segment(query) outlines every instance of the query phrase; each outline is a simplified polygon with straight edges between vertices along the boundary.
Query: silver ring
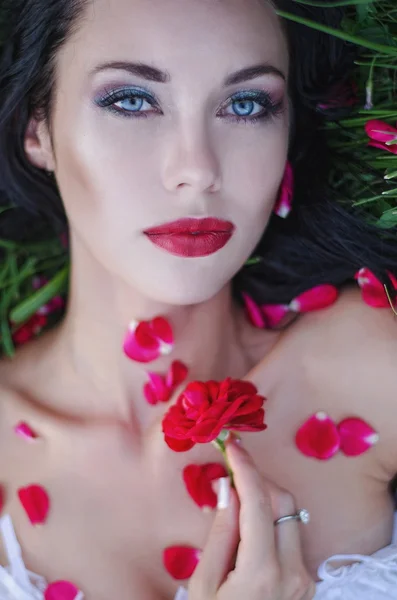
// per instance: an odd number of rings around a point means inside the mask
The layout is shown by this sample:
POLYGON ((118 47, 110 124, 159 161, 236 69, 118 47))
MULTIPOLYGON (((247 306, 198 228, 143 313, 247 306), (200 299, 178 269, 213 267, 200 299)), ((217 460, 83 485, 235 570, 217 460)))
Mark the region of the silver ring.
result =
POLYGON ((291 520, 296 520, 300 521, 305 525, 309 523, 310 521, 310 512, 305 509, 299 509, 295 514, 291 515, 287 515, 282 517, 278 519, 274 522, 274 526, 278 525, 281 523, 291 520))

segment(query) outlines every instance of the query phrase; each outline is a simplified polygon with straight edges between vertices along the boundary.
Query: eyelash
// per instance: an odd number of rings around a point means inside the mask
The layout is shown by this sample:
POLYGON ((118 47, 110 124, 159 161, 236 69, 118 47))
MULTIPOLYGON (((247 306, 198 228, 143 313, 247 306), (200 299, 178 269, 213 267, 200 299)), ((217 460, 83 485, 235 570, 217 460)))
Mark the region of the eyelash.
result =
MULTIPOLYGON (((257 90, 247 90, 235 94, 223 104, 221 108, 225 108, 239 102, 252 102, 263 106, 264 111, 252 117, 247 117, 235 115, 226 115, 226 118, 237 123, 255 124, 261 121, 266 121, 279 115, 284 110, 283 101, 278 102, 274 102, 269 94, 263 91, 257 90)), ((148 118, 148 113, 151 114, 151 111, 128 111, 114 107, 115 103, 130 99, 139 99, 146 100, 152 107, 159 106, 152 96, 143 90, 135 89, 122 89, 108 92, 103 96, 96 100, 97 105, 123 118, 148 118)))

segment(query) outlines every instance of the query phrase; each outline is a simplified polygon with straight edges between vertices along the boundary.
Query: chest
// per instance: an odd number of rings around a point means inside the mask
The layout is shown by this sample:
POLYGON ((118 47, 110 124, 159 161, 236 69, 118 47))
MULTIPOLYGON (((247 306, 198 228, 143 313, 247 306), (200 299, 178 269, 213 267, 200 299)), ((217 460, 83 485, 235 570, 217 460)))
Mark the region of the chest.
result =
MULTIPOLYGON (((89 427, 63 426, 53 430, 56 435, 31 444, 19 439, 10 444, 9 464, 13 466, 6 476, 6 509, 13 518, 27 565, 50 580, 71 579, 86 592, 87 600, 104 600, 114 596, 124 600, 133 596, 145 600, 172 599, 179 584, 166 575, 162 562, 162 552, 167 547, 181 544, 203 549, 212 521, 212 513, 199 510, 187 493, 183 479, 183 470, 188 464, 222 463, 221 455, 211 444, 199 445, 187 453, 174 453, 165 445, 161 431, 161 419, 156 419, 138 453, 134 449, 127 431, 120 427, 89 427), (16 499, 19 487, 37 483, 48 491, 51 505, 47 523, 42 527, 32 527, 16 499)), ((265 397, 267 431, 242 435, 244 445, 252 455, 262 474, 294 495, 297 507, 309 509, 312 518, 310 525, 302 529, 305 559, 313 575, 321 562, 334 553, 371 553, 390 542, 393 506, 387 492, 387 482, 380 475, 379 459, 376 447, 366 454, 354 459, 339 455, 328 461, 318 461, 302 455, 295 446, 295 434, 300 425, 316 412, 323 409, 337 421, 348 416, 343 406, 348 405, 355 416, 366 418, 365 409, 350 389, 336 402, 334 393, 316 387, 304 369, 291 366, 290 377, 281 378, 276 370, 254 374, 251 378, 265 397)))

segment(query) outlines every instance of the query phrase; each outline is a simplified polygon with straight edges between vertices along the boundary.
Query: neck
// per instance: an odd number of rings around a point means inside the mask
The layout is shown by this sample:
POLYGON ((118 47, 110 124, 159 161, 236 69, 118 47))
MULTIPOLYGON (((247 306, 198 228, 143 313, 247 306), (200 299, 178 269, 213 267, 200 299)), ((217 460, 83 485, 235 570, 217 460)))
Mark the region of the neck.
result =
POLYGON ((233 304, 230 284, 221 289, 218 294, 206 302, 187 306, 172 306, 151 300, 129 287, 118 278, 108 272, 91 258, 85 255, 73 261, 67 314, 57 333, 58 365, 61 373, 70 372, 69 378, 76 380, 76 389, 84 390, 83 402, 80 393, 74 395, 76 404, 73 408, 88 416, 92 415, 131 419, 131 414, 153 408, 147 405, 143 396, 143 386, 147 381, 147 371, 165 374, 174 360, 180 360, 186 364, 189 370, 188 380, 222 379, 227 376, 242 377, 249 368, 243 352, 240 337, 245 321, 240 309, 233 304), (158 316, 165 317, 170 323, 174 332, 175 344, 172 353, 148 364, 136 363, 125 356, 122 349, 124 337, 131 321, 149 320, 158 316))

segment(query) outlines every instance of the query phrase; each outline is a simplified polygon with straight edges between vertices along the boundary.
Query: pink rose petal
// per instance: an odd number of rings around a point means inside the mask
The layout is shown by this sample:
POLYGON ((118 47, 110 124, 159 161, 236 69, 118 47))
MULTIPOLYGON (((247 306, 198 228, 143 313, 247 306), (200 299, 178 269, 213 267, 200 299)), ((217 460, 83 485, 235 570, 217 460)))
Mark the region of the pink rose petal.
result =
POLYGON ((152 386, 151 383, 146 383, 143 390, 145 398, 150 405, 157 405, 159 401, 155 392, 155 391, 152 386))
POLYGON ((173 361, 167 374, 166 379, 166 385, 173 391, 180 385, 185 381, 188 375, 188 368, 183 362, 179 361, 173 361))
POLYGON ((33 441, 38 438, 38 436, 27 423, 23 422, 19 422, 14 428, 14 432, 20 437, 26 440, 27 441, 33 441))
POLYGON ((295 312, 301 313, 305 313, 317 310, 323 309, 335 303, 338 297, 338 292, 337 288, 331 285, 326 284, 317 286, 305 292, 300 295, 290 303, 289 308, 295 312))
POLYGON ((154 335, 166 345, 171 346, 174 344, 174 338, 172 329, 169 323, 165 318, 161 317, 156 317, 152 322, 152 327, 154 335))
POLYGON ((265 328, 265 320, 263 316, 260 308, 250 296, 246 293, 242 293, 242 297, 244 301, 246 314, 248 319, 254 327, 261 328, 265 328))
POLYGON ((18 495, 21 503, 30 521, 33 525, 42 524, 47 520, 50 504, 48 495, 44 488, 38 485, 32 485, 25 488, 20 488, 18 491, 18 495))
POLYGON ((174 546, 165 549, 163 553, 163 563, 168 573, 176 580, 184 580, 190 578, 193 574, 198 564, 201 553, 198 549, 186 546, 174 546))
POLYGON ((4 506, 5 503, 4 498, 4 492, 2 488, 0 488, 0 514, 2 513, 4 506))
POLYGON ((371 139, 375 141, 385 143, 397 139, 397 129, 391 125, 383 121, 379 120, 369 120, 365 125, 365 130, 367 134, 371 139))
POLYGON ((338 423, 338 430, 340 438, 340 450, 347 456, 358 456, 364 453, 379 441, 379 436, 374 429, 363 420, 356 418, 348 418, 338 423))
MULTIPOLYGON (((366 268, 362 268, 356 273, 355 278, 362 291, 362 297, 364 302, 368 305, 375 308, 386 308, 391 307, 383 285, 370 270, 366 268)), ((397 291, 397 279, 390 273, 388 273, 394 287, 397 291)))
POLYGON ((340 438, 338 430, 335 424, 325 412, 318 412, 307 420, 300 428, 296 435, 296 444, 299 450, 306 456, 315 458, 319 460, 328 460, 337 453, 340 447, 340 438))
POLYGON ((248 319, 252 325, 258 328, 273 328, 279 324, 289 311, 289 307, 285 305, 266 305, 258 306, 255 302, 247 293, 243 293, 242 296, 244 301, 246 314, 248 319))
POLYGON ((37 314, 44 315, 49 315, 54 313, 60 310, 64 307, 65 303, 61 296, 56 296, 49 301, 49 302, 38 309, 37 314))
POLYGON ((149 372, 148 375, 150 381, 144 385, 144 393, 145 397, 150 404, 154 405, 160 402, 168 402, 176 388, 185 380, 188 374, 188 368, 180 361, 174 361, 171 365, 166 377, 155 373, 149 372))
POLYGON ((78 588, 72 583, 67 581, 58 581, 50 584, 47 588, 44 593, 44 600, 75 600, 78 596, 80 592, 78 588))
POLYGON ((212 487, 212 482, 220 478, 228 475, 227 471, 223 465, 218 463, 208 463, 201 465, 187 465, 183 471, 183 479, 185 483, 187 491, 195 503, 201 508, 207 508, 214 509, 217 505, 217 497, 212 487))
POLYGON ((164 377, 155 373, 147 373, 150 380, 147 385, 151 388, 153 395, 156 399, 156 403, 162 402, 166 402, 170 399, 172 392, 167 386, 166 382, 164 377))
POLYGON ((36 313, 24 324, 17 329, 12 335, 12 339, 16 345, 20 345, 26 343, 32 339, 36 335, 38 335, 47 324, 48 320, 47 316, 36 313))
POLYGON ((285 305, 262 305, 261 308, 263 314, 265 318, 267 328, 272 328, 277 326, 289 312, 289 307, 285 305))
POLYGON ((383 150, 389 152, 393 154, 397 154, 397 144, 389 145, 385 143, 378 142, 374 141, 369 141, 368 146, 383 150))
POLYGON ((140 322, 134 321, 130 324, 129 328, 124 340, 123 347, 124 353, 132 360, 143 363, 147 363, 156 360, 162 355, 169 354, 173 348, 173 333, 170 325, 162 316, 149 321, 144 321, 140 322))
POLYGON ((282 218, 286 218, 291 211, 292 207, 293 196, 294 180, 293 170, 291 165, 288 161, 286 168, 283 180, 281 186, 278 199, 274 209, 276 215, 282 218))

